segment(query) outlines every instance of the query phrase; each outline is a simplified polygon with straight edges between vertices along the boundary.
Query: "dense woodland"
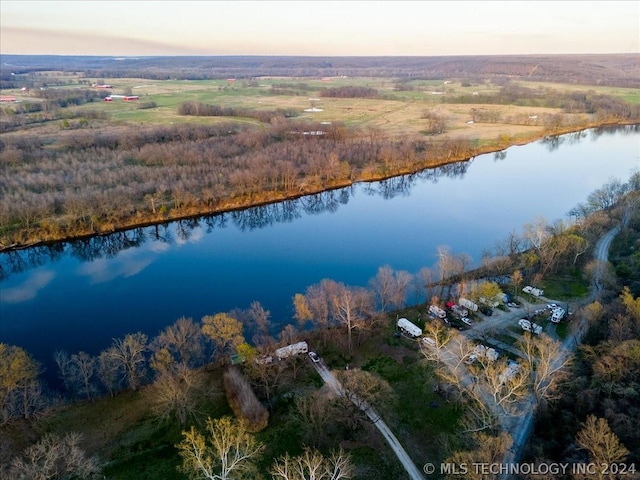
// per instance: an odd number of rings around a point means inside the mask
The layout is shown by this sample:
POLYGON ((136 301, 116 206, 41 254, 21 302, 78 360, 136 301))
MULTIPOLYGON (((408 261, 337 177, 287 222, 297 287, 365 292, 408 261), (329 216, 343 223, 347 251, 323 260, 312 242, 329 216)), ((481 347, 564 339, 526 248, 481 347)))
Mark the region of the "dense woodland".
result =
POLYGON ((146 57, 117 59, 113 58, 78 56, 73 57, 2 55, 1 88, 12 88, 12 73, 34 72, 51 70, 66 71, 86 71, 88 76, 113 78, 136 77, 160 80, 181 79, 252 78, 262 76, 313 77, 346 76, 393 77, 410 79, 483 78, 499 78, 518 77, 532 80, 576 84, 605 85, 635 88, 640 88, 640 68, 637 54, 601 55, 588 55, 468 56, 408 57, 300 57, 254 56, 196 57, 146 57))

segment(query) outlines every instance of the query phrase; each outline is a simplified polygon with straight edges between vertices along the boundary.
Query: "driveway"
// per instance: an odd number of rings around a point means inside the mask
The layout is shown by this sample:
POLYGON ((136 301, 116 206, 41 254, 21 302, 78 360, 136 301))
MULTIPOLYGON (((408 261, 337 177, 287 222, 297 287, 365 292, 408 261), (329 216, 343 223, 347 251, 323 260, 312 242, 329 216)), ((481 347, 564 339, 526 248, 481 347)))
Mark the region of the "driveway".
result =
MULTIPOLYGON (((362 410, 381 433, 398 458, 411 480, 424 480, 424 477, 419 469, 415 465, 398 440, 379 415, 371 406, 351 396, 350 400, 362 410)), ((326 366, 322 360, 318 362, 311 362, 313 366, 328 387, 335 393, 340 396, 346 396, 344 391, 340 383, 326 366)))

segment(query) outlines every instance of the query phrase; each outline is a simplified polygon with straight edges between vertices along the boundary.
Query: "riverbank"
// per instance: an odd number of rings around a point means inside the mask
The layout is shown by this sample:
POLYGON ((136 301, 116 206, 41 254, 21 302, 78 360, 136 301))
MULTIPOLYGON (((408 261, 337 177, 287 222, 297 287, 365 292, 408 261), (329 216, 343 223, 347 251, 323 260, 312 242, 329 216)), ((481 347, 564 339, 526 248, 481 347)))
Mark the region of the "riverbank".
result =
MULTIPOLYGON (((573 133, 594 128, 630 125, 622 122, 594 122, 580 127, 557 129, 551 133, 546 130, 510 138, 501 137, 493 141, 486 139, 472 140, 468 139, 468 149, 464 149, 460 152, 450 150, 446 157, 430 159, 393 169, 388 168, 378 171, 367 170, 359 172, 354 178, 328 181, 318 184, 304 182, 286 191, 276 191, 260 192, 219 201, 213 206, 201 202, 163 210, 147 211, 137 210, 135 214, 115 221, 99 222, 90 222, 89 226, 83 228, 79 226, 73 228, 73 232, 32 228, 30 232, 22 230, 18 231, 25 239, 8 245, 0 244, 0 252, 4 252, 68 241, 86 239, 102 235, 106 235, 131 229, 163 224, 169 222, 197 218, 203 216, 234 212, 300 198, 305 196, 348 187, 358 183, 380 181, 399 176, 412 174, 425 170, 465 161, 480 155, 499 152, 513 146, 528 144, 547 137, 573 133)), ((56 219, 48 219, 46 224, 53 224, 56 219)))

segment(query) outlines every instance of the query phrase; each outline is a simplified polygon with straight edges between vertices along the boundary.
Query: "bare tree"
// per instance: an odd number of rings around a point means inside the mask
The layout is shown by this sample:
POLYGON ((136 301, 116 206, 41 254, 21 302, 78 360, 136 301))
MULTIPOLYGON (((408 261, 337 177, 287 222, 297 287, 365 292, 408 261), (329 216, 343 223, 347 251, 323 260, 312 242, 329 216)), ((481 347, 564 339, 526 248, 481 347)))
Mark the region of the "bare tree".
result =
POLYGON ((332 324, 332 304, 331 300, 337 293, 340 287, 337 282, 329 279, 323 279, 320 283, 309 286, 306 290, 305 297, 308 308, 311 314, 311 321, 315 329, 321 333, 323 345, 326 346, 329 329, 332 324))
POLYGON ((6 478, 10 480, 19 479, 47 480, 53 478, 68 478, 89 479, 98 478, 100 467, 96 457, 87 457, 81 447, 82 439, 80 434, 72 432, 61 436, 54 434, 47 434, 39 441, 26 449, 21 457, 13 459, 6 478))
POLYGON ((303 454, 295 457, 291 457, 287 454, 277 459, 274 463, 270 471, 273 480, 338 480, 351 478, 355 473, 355 469, 348 455, 341 449, 332 451, 328 457, 323 456, 319 451, 305 447, 303 454))
POLYGON ((92 400, 95 388, 92 380, 96 369, 96 358, 82 351, 71 356, 71 362, 77 371, 81 382, 81 392, 87 399, 92 400))
MULTIPOLYGON (((442 358, 442 354, 444 350, 454 338, 458 336, 456 330, 449 328, 439 319, 425 322, 424 333, 425 338, 433 340, 433 343, 421 342, 421 350, 424 356, 428 359, 436 362, 440 362, 442 358)), ((469 343, 459 339, 459 345, 467 346, 469 343)), ((455 362, 458 363, 465 358, 461 357, 455 362)))
POLYGON ((213 480, 250 479, 255 472, 255 462, 265 447, 256 440, 254 436, 247 432, 240 422, 228 417, 223 417, 218 419, 207 418, 206 423, 206 430, 203 435, 193 427, 183 433, 183 439, 177 446, 183 462, 181 470, 191 476, 213 480))
POLYGON ((529 379, 534 396, 538 402, 547 401, 553 398, 556 393, 557 385, 567 376, 567 369, 572 360, 571 356, 562 354, 562 344, 544 333, 539 335, 527 334, 518 342, 518 347, 524 352, 526 360, 526 365, 529 370, 529 379))
POLYGON ((54 352, 54 358, 59 370, 59 375, 65 388, 70 394, 74 395, 77 387, 77 379, 75 376, 76 372, 71 362, 71 358, 67 352, 62 350, 58 350, 54 352))
POLYGON ((321 393, 317 391, 309 395, 301 396, 296 396, 294 403, 294 411, 298 418, 305 434, 306 442, 318 446, 326 441, 328 428, 334 420, 336 409, 336 404, 327 398, 321 393))
POLYGON ((374 373, 358 369, 352 369, 350 370, 340 370, 335 372, 335 376, 340 383, 347 399, 360 410, 366 409, 369 406, 374 406, 381 407, 393 400, 394 395, 392 389, 386 380, 374 373))
POLYGON ((4 343, 0 343, 0 411, 2 415, 2 423, 6 423, 11 417, 13 412, 21 410, 24 417, 28 419, 30 410, 28 409, 29 389, 36 382, 39 371, 39 364, 23 349, 19 347, 9 345, 4 343), (22 403, 22 408, 18 409, 12 404, 17 402, 22 403))
POLYGON ((189 418, 194 418, 198 413, 198 399, 203 395, 205 384, 200 374, 183 364, 179 364, 173 371, 163 372, 148 389, 145 393, 149 395, 154 413, 162 420, 167 420, 174 418, 183 426, 189 418))
POLYGON ((127 334, 123 339, 114 339, 112 345, 107 351, 108 354, 118 367, 122 379, 126 382, 130 389, 135 391, 141 383, 145 371, 146 363, 145 353, 147 350, 147 335, 140 332, 133 334, 127 334))
POLYGON ((112 397, 120 387, 121 383, 121 379, 119 373, 119 363, 115 357, 110 353, 110 349, 100 352, 97 361, 97 375, 103 385, 112 397))
POLYGON ((394 298, 395 282, 393 269, 388 265, 379 267, 376 277, 370 280, 370 284, 378 298, 381 311, 386 311, 388 307, 393 301, 394 298))
POLYGON ((502 460, 506 451, 510 448, 513 442, 511 438, 508 434, 503 432, 498 436, 493 436, 482 433, 475 433, 468 437, 468 443, 469 449, 464 451, 457 451, 450 457, 446 461, 456 465, 464 465, 469 467, 464 471, 454 472, 446 476, 447 480, 465 480, 469 479, 476 480, 483 480, 494 477, 488 477, 485 472, 478 469, 471 468, 471 465, 484 465, 499 464, 502 460))
POLYGON ((162 348, 166 349, 178 362, 183 363, 192 367, 200 365, 204 357, 204 342, 202 330, 191 318, 181 317, 171 325, 166 327, 152 342, 152 349, 157 350, 162 348))
POLYGON ((349 355, 353 353, 353 349, 352 334, 355 329, 361 329, 365 327, 366 320, 373 310, 373 299, 370 291, 360 287, 347 287, 340 283, 340 287, 336 293, 332 298, 332 308, 333 316, 347 329, 347 343, 349 355))
POLYGON ((248 311, 248 315, 249 321, 254 331, 253 341, 257 345, 267 345, 273 343, 273 339, 270 335, 270 311, 265 309, 259 301, 252 302, 248 311))
MULTIPOLYGON (((605 464, 609 465, 623 461, 629 453, 628 449, 621 443, 616 435, 610 428, 606 419, 602 418, 598 418, 593 415, 589 415, 576 437, 576 444, 589 452, 589 456, 591 461, 599 466, 605 464)), ((600 470, 598 478, 606 478, 600 470)))
POLYGON ((286 363, 282 362, 276 362, 262 361, 259 356, 247 361, 245 367, 245 371, 255 387, 263 394, 267 401, 270 401, 273 396, 286 381, 286 363))

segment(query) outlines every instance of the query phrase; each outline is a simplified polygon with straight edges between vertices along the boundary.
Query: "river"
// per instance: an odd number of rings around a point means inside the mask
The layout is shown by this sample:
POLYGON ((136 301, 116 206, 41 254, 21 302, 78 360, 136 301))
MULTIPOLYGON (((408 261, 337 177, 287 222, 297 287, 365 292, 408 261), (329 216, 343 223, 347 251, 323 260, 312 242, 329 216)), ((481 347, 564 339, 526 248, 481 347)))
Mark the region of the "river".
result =
POLYGON ((568 211, 611 178, 627 181, 634 169, 640 168, 640 126, 594 130, 547 139, 435 169, 370 184, 358 184, 351 187, 243 211, 129 230, 111 235, 0 254, 0 341, 24 347, 51 371, 53 352, 62 348, 72 354, 82 350, 95 354, 109 346, 113 338, 141 330, 151 337, 183 315, 198 321, 202 316, 244 307, 257 300, 272 313, 272 322, 283 324, 292 322, 292 296, 326 277, 352 285, 366 285, 382 265, 415 273, 423 267, 434 267, 438 246, 448 246, 453 254, 466 253, 478 264, 484 248, 490 250, 511 232, 521 233, 523 225, 540 216, 550 221, 565 219, 568 211))

